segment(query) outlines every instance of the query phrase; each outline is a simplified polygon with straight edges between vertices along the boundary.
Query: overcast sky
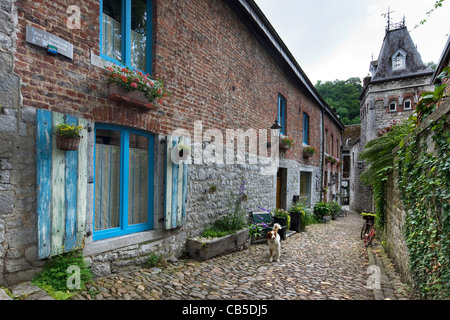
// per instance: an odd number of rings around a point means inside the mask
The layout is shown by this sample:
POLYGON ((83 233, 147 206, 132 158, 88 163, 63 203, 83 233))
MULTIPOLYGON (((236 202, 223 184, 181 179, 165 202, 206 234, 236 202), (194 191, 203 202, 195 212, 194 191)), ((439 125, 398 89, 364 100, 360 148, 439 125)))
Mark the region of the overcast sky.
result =
POLYGON ((427 18, 427 12, 434 8, 435 0, 324 0, 318 1, 294 0, 254 0, 258 5, 277 32, 313 84, 319 81, 346 80, 351 77, 363 78, 369 74, 369 64, 373 56, 375 61, 379 54, 385 33, 386 20, 381 14, 387 12, 389 7, 391 12, 391 22, 400 22, 404 15, 408 29, 413 40, 416 45, 424 63, 438 62, 450 33, 450 0, 445 0, 442 7, 438 8, 427 18), (427 19, 426 23, 413 30, 416 25, 423 19, 427 19))

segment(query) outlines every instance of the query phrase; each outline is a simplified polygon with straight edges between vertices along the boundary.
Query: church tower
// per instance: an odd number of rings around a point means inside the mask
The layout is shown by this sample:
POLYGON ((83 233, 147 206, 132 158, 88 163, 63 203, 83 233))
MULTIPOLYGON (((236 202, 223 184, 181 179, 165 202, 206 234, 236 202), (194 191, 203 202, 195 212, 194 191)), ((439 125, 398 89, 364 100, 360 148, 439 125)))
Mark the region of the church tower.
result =
POLYGON ((357 211, 373 211, 373 205, 371 200, 369 188, 359 181, 359 176, 364 168, 365 164, 359 160, 359 154, 364 148, 367 142, 379 136, 379 131, 393 124, 409 117, 414 111, 422 92, 427 91, 432 91, 431 78, 433 70, 425 65, 408 31, 404 21, 394 24, 389 23, 388 18, 388 24, 378 59, 370 63, 369 70, 372 74, 364 79, 364 86, 360 98, 361 134, 358 143, 353 146, 351 155, 354 165, 351 173, 350 200, 350 207, 357 211))

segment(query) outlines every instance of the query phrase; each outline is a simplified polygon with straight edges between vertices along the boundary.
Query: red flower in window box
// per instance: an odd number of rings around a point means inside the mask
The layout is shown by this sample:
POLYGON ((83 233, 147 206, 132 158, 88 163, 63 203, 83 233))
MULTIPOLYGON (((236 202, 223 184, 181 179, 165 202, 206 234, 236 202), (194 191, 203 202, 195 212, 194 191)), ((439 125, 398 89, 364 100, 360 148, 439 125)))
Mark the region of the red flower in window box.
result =
POLYGON ((137 107, 142 107, 146 109, 156 109, 156 104, 161 103, 163 98, 167 97, 168 93, 164 90, 162 81, 151 79, 149 74, 145 75, 140 71, 127 68, 121 68, 115 65, 105 68, 108 79, 109 94, 108 99, 137 107))

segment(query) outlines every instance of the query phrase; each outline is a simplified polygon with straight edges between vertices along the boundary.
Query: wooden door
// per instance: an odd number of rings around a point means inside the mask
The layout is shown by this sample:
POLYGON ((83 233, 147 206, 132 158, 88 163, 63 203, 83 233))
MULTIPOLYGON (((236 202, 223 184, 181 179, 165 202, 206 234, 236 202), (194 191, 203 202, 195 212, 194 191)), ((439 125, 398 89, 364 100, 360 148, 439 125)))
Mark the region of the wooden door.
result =
POLYGON ((281 177, 277 177, 277 181, 276 198, 276 208, 281 208, 281 193, 282 179, 281 177))

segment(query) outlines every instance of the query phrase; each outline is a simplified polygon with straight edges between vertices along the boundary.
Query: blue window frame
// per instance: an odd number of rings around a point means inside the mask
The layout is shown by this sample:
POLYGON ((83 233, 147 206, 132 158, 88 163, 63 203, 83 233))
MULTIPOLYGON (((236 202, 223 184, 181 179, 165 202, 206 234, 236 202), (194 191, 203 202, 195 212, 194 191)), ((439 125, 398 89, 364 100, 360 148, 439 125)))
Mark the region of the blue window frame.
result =
POLYGON ((286 135, 286 100, 283 96, 279 95, 278 96, 278 122, 281 127, 280 134, 286 135))
POLYGON ((100 0, 100 57, 106 60, 120 65, 138 69, 147 73, 151 73, 152 43, 152 11, 153 0, 100 0))
POLYGON ((94 166, 94 225, 93 240, 99 240, 153 229, 153 172, 154 156, 153 152, 154 136, 137 130, 111 125, 97 124, 95 129, 94 166))
POLYGON ((307 145, 309 145, 309 124, 310 124, 309 120, 309 116, 308 114, 304 112, 303 115, 303 143, 307 145))

